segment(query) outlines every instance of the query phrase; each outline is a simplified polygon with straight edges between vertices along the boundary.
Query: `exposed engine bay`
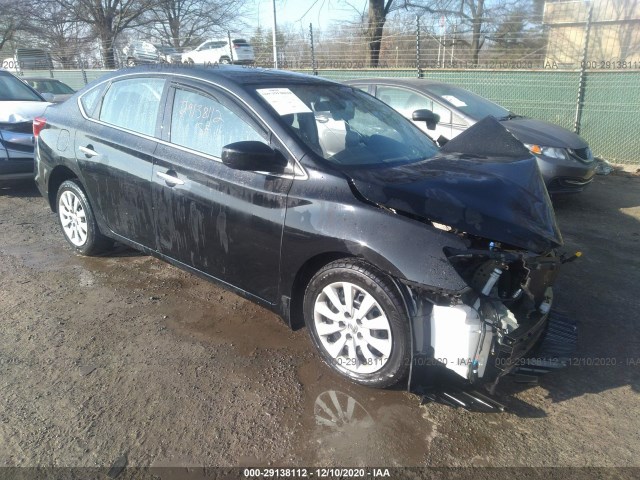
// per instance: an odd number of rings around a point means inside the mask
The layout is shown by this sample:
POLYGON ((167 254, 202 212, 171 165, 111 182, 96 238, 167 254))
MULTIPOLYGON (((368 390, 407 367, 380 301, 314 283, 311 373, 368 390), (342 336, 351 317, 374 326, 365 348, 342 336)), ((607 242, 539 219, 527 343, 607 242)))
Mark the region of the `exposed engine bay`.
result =
POLYGON ((541 255, 466 235, 470 248, 465 250, 445 249, 445 255, 470 288, 453 298, 426 291, 422 292, 423 304, 417 309, 423 313, 414 324, 414 338, 418 361, 428 365, 444 367, 472 384, 488 384, 491 393, 501 377, 528 363, 522 359, 541 341, 546 332, 553 301, 552 285, 563 262, 570 261, 578 257, 562 258, 553 251, 541 255))

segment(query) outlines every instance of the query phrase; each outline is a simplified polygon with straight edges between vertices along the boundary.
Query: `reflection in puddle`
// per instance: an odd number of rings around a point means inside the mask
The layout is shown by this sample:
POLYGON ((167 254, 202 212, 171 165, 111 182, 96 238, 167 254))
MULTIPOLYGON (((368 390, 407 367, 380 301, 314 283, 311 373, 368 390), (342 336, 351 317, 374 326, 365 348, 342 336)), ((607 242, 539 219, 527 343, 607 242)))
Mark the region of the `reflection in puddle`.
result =
POLYGON ((339 391, 333 390, 329 390, 322 393, 316 398, 314 408, 314 414, 317 425, 329 427, 339 431, 351 428, 369 428, 373 426, 373 420, 365 408, 351 396, 339 391))
POLYGON ((352 384, 329 371, 315 354, 298 368, 297 376, 303 388, 304 419, 295 433, 296 459, 308 465, 319 466, 329 465, 350 467, 381 466, 416 466, 425 465, 433 439, 438 436, 435 425, 425 417, 425 411, 416 397, 401 390, 380 390, 352 384))

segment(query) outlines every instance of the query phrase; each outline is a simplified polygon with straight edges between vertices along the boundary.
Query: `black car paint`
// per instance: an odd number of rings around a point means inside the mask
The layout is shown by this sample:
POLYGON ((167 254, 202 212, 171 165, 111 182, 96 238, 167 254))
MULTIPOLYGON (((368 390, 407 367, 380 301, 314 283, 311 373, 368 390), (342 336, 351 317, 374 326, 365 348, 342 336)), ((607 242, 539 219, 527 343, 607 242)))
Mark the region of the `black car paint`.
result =
MULTIPOLYGON (((161 75, 179 84, 197 84, 206 89, 222 91, 270 134, 270 141, 290 162, 288 175, 232 171, 217 161, 179 149, 163 140, 170 116, 166 109, 158 114, 157 139, 133 134, 82 117, 78 105, 79 92, 70 101, 47 109, 47 125, 38 138, 39 159, 36 180, 39 188, 55 210, 54 189, 65 176, 76 176, 85 186, 100 229, 106 235, 207 278, 225 284, 235 291, 279 313, 292 325, 301 281, 318 265, 338 257, 358 256, 389 274, 395 280, 408 304, 414 301, 413 287, 425 288, 449 295, 458 295, 469 288, 444 255, 444 248, 463 250, 468 246, 461 238, 433 227, 428 222, 398 214, 363 197, 357 190, 359 179, 315 156, 291 136, 283 122, 244 91, 248 84, 277 85, 279 81, 334 83, 298 74, 231 67, 188 69, 188 76, 183 69, 167 67, 161 69, 144 67, 115 73, 88 86, 122 77, 161 75), (188 181, 189 188, 170 187, 157 177, 156 171, 168 172, 188 181), (75 137, 74 151, 56 148, 58 136, 66 129, 75 137), (78 147, 88 145, 106 152, 90 161, 78 152, 78 147), (105 179, 108 170, 113 178, 105 179), (130 142, 126 148, 120 144, 130 142)), ((468 183, 475 195, 482 196, 487 186, 480 180, 468 183)), ((452 173, 453 177, 469 177, 468 172, 452 173)), ((518 244, 518 238, 504 238, 508 243, 518 244)), ((557 229, 554 223, 547 229, 557 229)))
POLYGON ((427 218, 484 238, 502 242, 539 253, 544 253, 562 245, 562 238, 556 223, 554 211, 535 160, 522 145, 492 117, 487 117, 463 135, 454 138, 441 149, 441 155, 422 162, 396 167, 352 171, 356 187, 364 197, 394 210, 409 213, 419 218, 427 218))

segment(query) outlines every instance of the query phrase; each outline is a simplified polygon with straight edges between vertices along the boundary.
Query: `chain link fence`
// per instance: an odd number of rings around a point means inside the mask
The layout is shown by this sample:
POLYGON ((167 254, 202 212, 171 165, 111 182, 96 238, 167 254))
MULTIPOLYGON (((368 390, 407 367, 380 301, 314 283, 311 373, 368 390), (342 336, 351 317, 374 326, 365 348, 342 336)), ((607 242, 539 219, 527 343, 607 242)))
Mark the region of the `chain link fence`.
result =
MULTIPOLYGON (((515 8, 504 12, 494 10, 477 18, 434 12, 417 15, 400 12, 391 17, 382 25, 370 25, 365 19, 321 29, 311 25, 285 26, 277 32, 277 56, 274 60, 271 31, 258 28, 251 34, 244 32, 227 32, 226 38, 245 38, 253 47, 257 66, 288 69, 339 80, 382 76, 427 78, 461 86, 500 104, 516 113, 548 121, 577 132, 588 141, 596 155, 614 163, 639 164, 640 138, 640 57, 640 0, 547 1, 536 11, 515 8), (381 26, 379 38, 371 34, 381 26)), ((7 61, 16 60, 15 74, 26 76, 43 76, 59 79, 76 90, 109 70, 100 69, 100 44, 91 48, 48 48, 53 61, 42 70, 22 69, 13 49, 6 47, 0 53, 6 68, 7 61)), ((122 53, 127 43, 123 40, 114 46, 118 66, 126 66, 126 59, 122 53)), ((145 37, 139 39, 158 44, 164 39, 145 37)), ((195 46, 176 49, 179 55, 195 46)))

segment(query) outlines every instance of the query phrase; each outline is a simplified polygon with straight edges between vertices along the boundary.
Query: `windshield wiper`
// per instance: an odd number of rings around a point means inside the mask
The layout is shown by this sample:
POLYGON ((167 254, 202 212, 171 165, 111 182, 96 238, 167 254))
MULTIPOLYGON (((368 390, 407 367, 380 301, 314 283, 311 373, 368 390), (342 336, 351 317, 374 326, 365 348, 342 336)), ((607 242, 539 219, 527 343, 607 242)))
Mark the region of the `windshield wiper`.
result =
POLYGON ((518 115, 510 112, 509 114, 505 116, 500 118, 500 121, 510 120, 520 118, 525 118, 521 115, 518 115))

